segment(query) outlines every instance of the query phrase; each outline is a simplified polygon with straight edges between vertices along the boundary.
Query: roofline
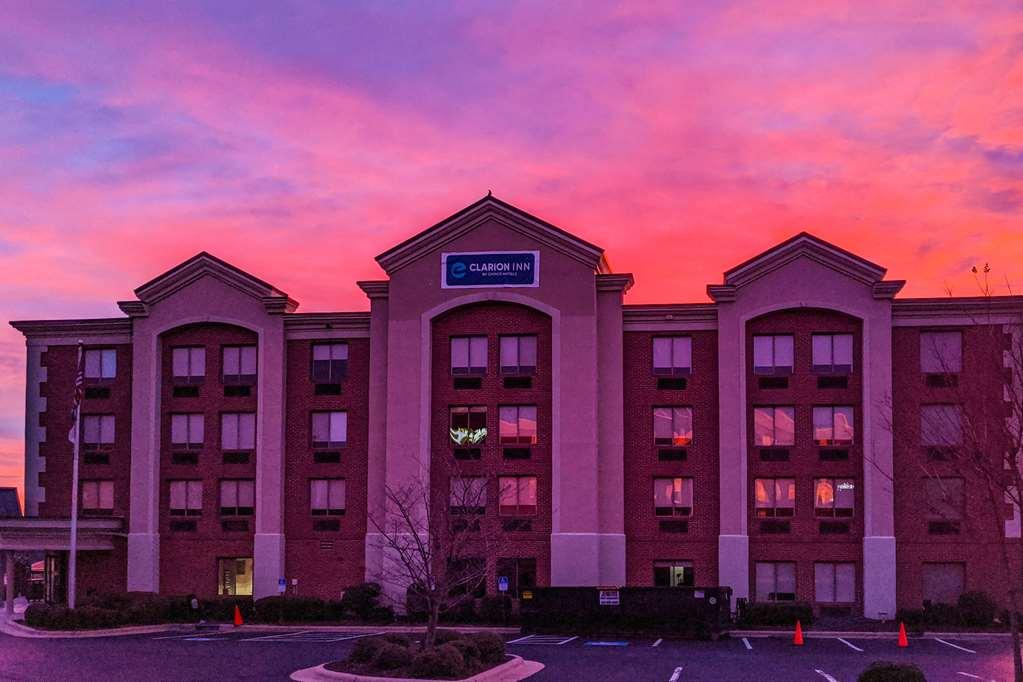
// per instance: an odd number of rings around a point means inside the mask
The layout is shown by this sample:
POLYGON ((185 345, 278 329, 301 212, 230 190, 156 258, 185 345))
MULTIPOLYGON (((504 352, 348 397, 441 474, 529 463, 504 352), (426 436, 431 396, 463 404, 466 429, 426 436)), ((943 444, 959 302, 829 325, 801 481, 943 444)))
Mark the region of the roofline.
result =
POLYGON ((797 234, 760 252, 754 256, 727 270, 723 273, 723 277, 726 282, 733 275, 773 252, 779 251, 801 239, 807 238, 875 270, 879 271, 880 275, 879 279, 886 273, 887 269, 860 256, 806 231, 802 231, 797 234))
POLYGON ((65 319, 47 320, 22 320, 10 321, 9 324, 27 337, 74 333, 93 334, 101 333, 116 334, 130 333, 132 329, 132 324, 129 317, 117 318, 65 319))
POLYGON ((202 258, 207 258, 224 267, 284 296, 288 295, 277 287, 226 261, 204 250, 170 268, 134 289, 134 293, 138 296, 140 291, 155 284, 159 280, 168 276, 174 272, 202 258))

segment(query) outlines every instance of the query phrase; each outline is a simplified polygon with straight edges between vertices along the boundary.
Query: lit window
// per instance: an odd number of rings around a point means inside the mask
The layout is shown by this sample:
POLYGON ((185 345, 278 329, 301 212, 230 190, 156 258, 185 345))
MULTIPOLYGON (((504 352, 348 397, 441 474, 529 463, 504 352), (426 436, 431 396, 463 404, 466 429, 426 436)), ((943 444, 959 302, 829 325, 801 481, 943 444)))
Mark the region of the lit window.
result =
POLYGON ((196 516, 201 515, 202 509, 203 482, 196 480, 176 480, 169 483, 169 513, 173 516, 196 516))
POLYGON ((317 343, 312 345, 312 360, 311 375, 313 383, 321 383, 332 384, 339 383, 347 374, 349 352, 348 343, 317 343))
POLYGON ((854 432, 853 408, 849 406, 818 406, 813 408, 813 416, 814 438, 815 443, 820 446, 849 445, 853 444, 854 432))
POLYGON ((926 374, 957 374, 961 372, 962 366, 962 334, 958 331, 944 331, 940 332, 920 332, 920 343, 921 371, 926 374))
POLYGON ((87 379, 114 379, 116 376, 116 349, 95 349, 95 350, 84 350, 84 377, 87 379))
POLYGON ((755 505, 757 517, 794 517, 796 496, 794 479, 769 479, 757 478, 755 482, 755 505))
POLYGON ((223 346, 223 356, 222 375, 224 384, 255 384, 257 377, 257 350, 255 345, 248 345, 244 346, 223 346))
POLYGON ((450 497, 449 504, 450 512, 454 514, 485 514, 486 500, 486 487, 487 479, 483 477, 451 477, 450 482, 450 497))
POLYGON ((220 515, 251 516, 254 512, 254 481, 250 479, 225 479, 220 481, 220 515))
POLYGON ((85 449, 96 450, 112 448, 115 440, 115 417, 111 415, 83 415, 82 420, 82 441, 85 449))
POLYGON ((454 337, 450 338, 451 362, 451 374, 456 375, 485 375, 487 368, 487 336, 466 336, 464 337, 454 337))
POLYGON ((537 406, 499 406, 499 413, 500 420, 499 427, 499 435, 500 443, 504 445, 533 445, 537 443, 537 406))
POLYGON ((317 448, 337 448, 345 446, 347 439, 347 413, 343 411, 333 411, 329 412, 312 412, 312 447, 317 448))
POLYGON ((692 338, 687 336, 680 337, 653 337, 653 375, 685 376, 692 373, 692 338))
POLYGON ((91 513, 111 513, 114 507, 113 503, 114 485, 112 480, 94 480, 92 481, 82 481, 81 486, 81 507, 84 512, 91 513))
POLYGON ((653 409, 654 425, 654 433, 655 445, 676 446, 687 446, 691 444, 693 436, 693 424, 692 407, 657 407, 653 409))
POLYGON ((755 562, 755 600, 759 602, 774 601, 794 601, 796 597, 796 566, 794 562, 755 562))
POLYGON ((229 451, 252 451, 255 447, 255 413, 221 413, 221 449, 229 451))
POLYGON ((189 414, 171 414, 171 443, 174 448, 200 449, 204 441, 204 415, 200 413, 193 413, 189 414))
POLYGON ((450 408, 450 436, 453 443, 457 446, 472 446, 479 445, 485 442, 487 434, 487 408, 483 406, 455 406, 450 408))
POLYGON ((654 487, 654 504, 656 516, 676 516, 687 517, 692 514, 693 502, 693 480, 689 478, 655 478, 653 483, 654 487))
POLYGON ((310 479, 310 509, 312 515, 343 515, 346 509, 345 502, 346 488, 344 479, 310 479))
POLYGON ((853 358, 853 334, 812 334, 812 369, 814 373, 837 374, 848 374, 852 372, 853 358))
POLYGON ((814 507, 815 515, 821 517, 850 517, 854 515, 855 501, 855 483, 853 479, 828 479, 815 479, 815 488, 814 507))
POLYGON ((793 335, 754 335, 753 340, 753 355, 754 373, 758 375, 787 375, 793 373, 793 335))
POLYGON ((537 512, 537 476, 519 476, 517 477, 499 477, 499 515, 504 516, 535 516, 537 512))
POLYGON ((855 565, 851 563, 822 563, 815 563, 815 601, 822 603, 852 603, 856 602, 855 577, 855 565))
POLYGON ((695 585, 692 561, 654 561, 654 586, 663 587, 691 587, 695 585))
POLYGON ((537 336, 500 336, 500 366, 502 374, 523 375, 530 375, 535 373, 537 365, 537 336))
POLYGON ((172 375, 176 382, 185 383, 200 383, 205 376, 205 347, 177 347, 172 349, 172 375))
POLYGON ((794 419, 794 407, 788 406, 776 407, 772 406, 754 407, 754 445, 761 447, 792 446, 795 442, 794 419))

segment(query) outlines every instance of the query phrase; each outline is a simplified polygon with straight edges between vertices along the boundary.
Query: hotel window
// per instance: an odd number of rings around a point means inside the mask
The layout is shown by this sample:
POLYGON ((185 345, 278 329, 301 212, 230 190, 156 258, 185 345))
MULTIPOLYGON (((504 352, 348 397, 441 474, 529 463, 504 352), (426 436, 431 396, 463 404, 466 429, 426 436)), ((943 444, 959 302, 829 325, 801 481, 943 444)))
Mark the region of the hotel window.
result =
POLYGON ((796 564, 792 562, 755 562, 755 600, 759 602, 774 601, 794 601, 796 597, 796 564))
POLYGON ((519 375, 531 375, 535 373, 537 365, 537 337, 532 335, 524 336, 500 336, 500 370, 502 374, 519 375))
POLYGON ((499 488, 499 515, 504 516, 535 516, 537 512, 537 476, 519 476, 517 477, 502 477, 498 478, 499 488))
POLYGON ((536 558, 498 558, 496 562, 496 575, 499 580, 502 576, 508 579, 508 595, 515 598, 520 598, 522 590, 530 590, 536 587, 536 558))
POLYGON ((174 480, 169 482, 169 513, 173 516, 200 516, 202 511, 203 482, 198 480, 174 480))
POLYGON ((655 478, 653 482, 654 490, 654 506, 655 516, 671 516, 688 517, 692 514, 693 502, 693 478, 655 478))
POLYGON ((925 602, 948 604, 957 604, 959 597, 964 591, 965 581, 965 566, 961 563, 922 563, 922 595, 925 602))
POLYGON ((172 374, 176 383, 201 383, 205 376, 206 371, 205 362, 205 347, 177 347, 172 349, 172 374))
POLYGON ((449 504, 449 511, 453 514, 484 514, 486 505, 486 487, 487 479, 483 477, 451 477, 449 485, 450 491, 449 504))
POLYGON ((837 374, 848 374, 852 372, 853 358, 853 334, 812 334, 812 369, 814 373, 837 374))
POLYGON ((961 372, 962 366, 962 334, 958 331, 943 331, 939 332, 920 332, 920 347, 921 371, 925 374, 957 374, 961 372))
POLYGON ((332 411, 330 412, 313 412, 311 416, 312 430, 312 448, 337 448, 346 446, 347 436, 347 413, 343 411, 332 411))
POLYGON ((171 443, 173 448, 196 449, 202 448, 204 440, 204 413, 193 413, 189 414, 171 414, 171 443))
POLYGON ((814 507, 815 515, 819 517, 850 517, 854 515, 855 501, 855 483, 853 479, 816 479, 814 485, 814 507))
POLYGON ((242 558, 218 558, 218 595, 243 596, 251 596, 253 579, 253 560, 250 556, 242 558))
POLYGON ((222 359, 223 359, 222 369, 223 383, 228 384, 255 384, 257 379, 257 348, 253 345, 223 347, 222 359))
POLYGON ((95 349, 95 350, 84 350, 84 375, 85 379, 103 380, 116 378, 116 349, 95 349))
POLYGON ((937 404, 939 405, 922 405, 920 409, 920 419, 921 445, 926 448, 936 448, 940 450, 953 450, 962 444, 963 438, 961 408, 957 405, 937 404))
POLYGON ((766 406, 754 408, 754 445, 762 447, 793 446, 795 441, 794 424, 794 406, 766 406))
POLYGON ((856 599, 855 578, 855 565, 851 563, 827 563, 823 562, 814 564, 815 582, 815 601, 821 603, 854 603, 856 599))
POLYGON ((678 447, 691 445, 693 435, 693 416, 691 407, 657 407, 653 409, 654 429, 654 437, 655 445, 674 446, 678 447))
POLYGON ((852 445, 854 436, 854 427, 853 406, 815 406, 813 410, 813 417, 814 441, 818 446, 852 445))
POLYGON ((254 481, 250 479, 221 479, 220 484, 220 514, 227 516, 251 516, 254 512, 254 481))
POLYGON ((112 448, 115 440, 115 417, 111 415, 83 415, 82 420, 82 440, 84 448, 88 450, 104 450, 112 448))
POLYGON ((924 479, 925 510, 929 534, 955 534, 959 533, 964 511, 964 480, 960 478, 943 478, 929 477, 924 479))
POLYGON ((314 383, 323 384, 338 384, 347 374, 349 352, 348 343, 313 343, 312 348, 311 378, 314 383))
POLYGON ((787 375, 792 373, 794 353, 793 349, 794 343, 792 335, 754 335, 753 340, 753 355, 754 373, 758 375, 787 375))
POLYGON ((795 480, 790 478, 769 479, 757 478, 755 482, 755 500, 756 516, 760 518, 773 517, 794 517, 796 496, 795 489, 795 480))
POLYGON ((695 586, 693 565, 691 561, 654 561, 654 586, 663 587, 690 587, 695 586))
POLYGON ((537 443, 537 406, 499 406, 499 440, 502 445, 533 445, 537 443))
POLYGON ((221 449, 228 451, 252 451, 255 447, 255 413, 221 413, 221 449))
POLYGON ((310 479, 310 510, 312 515, 327 515, 337 516, 345 514, 346 483, 344 479, 310 479))
POLYGON ((486 336, 464 336, 462 337, 451 337, 450 341, 451 361, 451 375, 485 375, 487 368, 487 351, 488 345, 486 336))
POLYGON ((472 446, 479 445, 485 442, 487 434, 487 406, 452 406, 450 410, 450 437, 455 446, 472 446))
POLYGON ((688 376, 692 371, 692 338, 687 336, 678 337, 656 337, 652 339, 653 349, 653 374, 659 376, 688 376))
POLYGON ((112 480, 94 480, 81 482, 81 507, 84 514, 111 514, 113 509, 114 484, 112 480))

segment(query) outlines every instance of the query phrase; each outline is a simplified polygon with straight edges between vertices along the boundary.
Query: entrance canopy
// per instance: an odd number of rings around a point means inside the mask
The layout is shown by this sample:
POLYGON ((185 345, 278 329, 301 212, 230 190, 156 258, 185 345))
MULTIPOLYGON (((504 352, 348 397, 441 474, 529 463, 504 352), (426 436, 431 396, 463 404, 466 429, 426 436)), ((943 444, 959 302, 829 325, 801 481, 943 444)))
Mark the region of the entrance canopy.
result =
MULTIPOLYGON (((0 519, 0 550, 28 551, 41 550, 70 550, 70 519, 64 518, 18 518, 0 519)), ((123 518, 88 518, 78 520, 78 551, 101 551, 114 549, 113 537, 123 535, 123 518)))

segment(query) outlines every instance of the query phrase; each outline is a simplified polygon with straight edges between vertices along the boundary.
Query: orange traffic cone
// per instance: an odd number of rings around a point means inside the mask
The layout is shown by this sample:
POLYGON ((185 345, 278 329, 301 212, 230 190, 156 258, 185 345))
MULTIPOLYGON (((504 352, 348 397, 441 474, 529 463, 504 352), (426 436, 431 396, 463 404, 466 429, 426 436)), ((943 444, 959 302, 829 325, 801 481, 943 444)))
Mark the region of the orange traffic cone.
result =
POLYGON ((239 607, 236 605, 234 609, 233 623, 235 627, 243 625, 243 619, 239 607))
POLYGON ((899 632, 898 637, 898 646, 903 648, 908 647, 908 641, 905 627, 904 622, 900 622, 899 632))
POLYGON ((793 645, 800 646, 804 645, 804 640, 801 626, 801 622, 797 620, 795 631, 793 639, 793 645))

